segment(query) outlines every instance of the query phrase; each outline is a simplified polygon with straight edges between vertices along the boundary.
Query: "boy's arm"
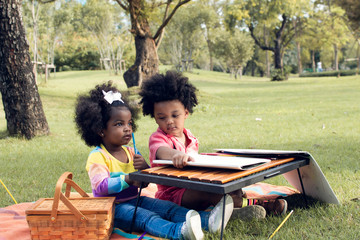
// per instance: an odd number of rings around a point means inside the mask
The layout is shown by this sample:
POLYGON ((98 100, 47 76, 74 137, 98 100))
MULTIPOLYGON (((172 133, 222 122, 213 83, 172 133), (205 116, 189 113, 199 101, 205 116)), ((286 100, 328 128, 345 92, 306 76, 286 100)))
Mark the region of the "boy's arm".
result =
POLYGON ((185 153, 182 152, 175 149, 172 149, 164 146, 160 146, 156 152, 156 159, 167 160, 171 160, 173 161, 173 165, 178 168, 182 168, 187 165, 187 162, 192 161, 193 163, 194 159, 193 158, 185 153))

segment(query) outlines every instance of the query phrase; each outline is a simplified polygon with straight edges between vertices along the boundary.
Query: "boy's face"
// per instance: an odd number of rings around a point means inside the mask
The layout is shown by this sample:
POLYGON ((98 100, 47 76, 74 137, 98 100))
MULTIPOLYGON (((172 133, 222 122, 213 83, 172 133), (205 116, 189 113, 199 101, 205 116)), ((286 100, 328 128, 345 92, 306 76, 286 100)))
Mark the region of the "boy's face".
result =
POLYGON ((103 131, 103 143, 108 150, 110 146, 114 147, 128 144, 132 137, 132 119, 131 112, 127 108, 123 107, 112 107, 111 113, 111 117, 107 123, 107 127, 103 131))
POLYGON ((170 135, 177 137, 182 137, 183 131, 185 120, 188 117, 189 113, 187 109, 185 109, 184 105, 178 100, 167 101, 159 102, 154 104, 154 117, 156 122, 161 130, 170 135))

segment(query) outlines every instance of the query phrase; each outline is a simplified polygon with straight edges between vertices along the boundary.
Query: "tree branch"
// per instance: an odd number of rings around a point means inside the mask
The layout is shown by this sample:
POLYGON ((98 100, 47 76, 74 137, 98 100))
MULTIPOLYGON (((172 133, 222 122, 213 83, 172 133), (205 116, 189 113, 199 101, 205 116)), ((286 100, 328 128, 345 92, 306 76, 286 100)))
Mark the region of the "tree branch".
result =
POLYGON ((55 0, 38 0, 39 2, 45 4, 46 3, 55 2, 55 0))
POLYGON ((121 0, 116 0, 116 1, 120 6, 122 8, 126 11, 130 10, 129 9, 129 6, 127 6, 124 4, 123 4, 121 0))
MULTIPOLYGON (((182 0, 184 1, 179 1, 177 5, 174 8, 168 17, 164 20, 162 24, 158 29, 156 33, 153 38, 155 41, 158 38, 165 27, 169 22, 174 15, 178 8, 183 5, 191 1, 192 0, 182 0)), ((170 1, 167 2, 170 3, 170 1)))
POLYGON ((259 39, 255 36, 254 32, 254 28, 251 22, 250 25, 248 27, 250 31, 251 36, 254 40, 256 44, 257 45, 263 50, 267 50, 274 51, 274 48, 269 46, 263 45, 260 43, 259 39))
MULTIPOLYGON (((160 46, 160 44, 162 40, 164 33, 164 28, 163 28, 160 33, 159 37, 157 39, 153 39, 155 40, 155 45, 156 47, 160 46)), ((171 1, 172 0, 168 0, 167 3, 166 8, 164 13, 163 22, 165 21, 168 16, 169 9, 171 1)))
POLYGON ((283 45, 283 48, 286 48, 289 43, 291 42, 295 35, 295 33, 293 33, 283 45))
POLYGON ((152 4, 151 9, 159 8, 161 6, 166 4, 166 5, 170 4, 168 3, 173 1, 172 0, 168 0, 166 1, 157 3, 157 5, 154 1, 152 4))
POLYGON ((277 39, 281 38, 282 34, 287 22, 287 17, 284 13, 282 16, 283 20, 280 28, 275 34, 276 35, 276 39, 277 39))

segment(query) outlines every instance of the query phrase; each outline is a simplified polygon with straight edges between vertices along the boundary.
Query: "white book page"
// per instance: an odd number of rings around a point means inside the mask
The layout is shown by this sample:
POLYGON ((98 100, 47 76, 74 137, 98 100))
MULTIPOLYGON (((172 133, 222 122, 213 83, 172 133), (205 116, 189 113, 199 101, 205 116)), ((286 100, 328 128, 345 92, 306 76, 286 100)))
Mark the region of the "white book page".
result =
MULTIPOLYGON (((206 167, 219 168, 233 169, 244 170, 250 168, 248 167, 252 167, 271 161, 268 159, 255 158, 239 157, 213 156, 196 154, 188 154, 191 156, 195 159, 195 162, 188 162, 187 165, 190 166, 206 167)), ((170 160, 153 160, 153 163, 160 164, 167 164, 171 165, 174 163, 170 160)))

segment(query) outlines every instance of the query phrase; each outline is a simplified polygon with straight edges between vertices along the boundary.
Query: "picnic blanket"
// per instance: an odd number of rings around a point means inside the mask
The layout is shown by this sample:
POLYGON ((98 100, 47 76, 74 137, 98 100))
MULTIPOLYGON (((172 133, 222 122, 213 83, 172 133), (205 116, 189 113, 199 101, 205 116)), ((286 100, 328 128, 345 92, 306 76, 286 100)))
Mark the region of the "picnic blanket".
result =
MULTIPOLYGON (((30 240, 31 238, 30 231, 27 224, 25 210, 30 207, 34 203, 30 202, 27 202, 8 206, 4 208, 0 208, 0 240, 14 240, 18 239, 25 240, 30 240)), ((274 199, 280 196, 285 197, 294 194, 299 193, 298 191, 292 188, 285 186, 277 186, 269 184, 263 183, 257 183, 242 189, 247 194, 248 198, 274 199)), ((110 240, 138 239, 143 234, 129 234, 124 232, 117 228, 115 228, 111 236, 110 240)), ((154 195, 157 190, 156 184, 149 184, 149 187, 142 190, 142 195, 145 196, 154 197, 154 195)), ((142 239, 159 239, 148 235, 145 235, 142 239)))

